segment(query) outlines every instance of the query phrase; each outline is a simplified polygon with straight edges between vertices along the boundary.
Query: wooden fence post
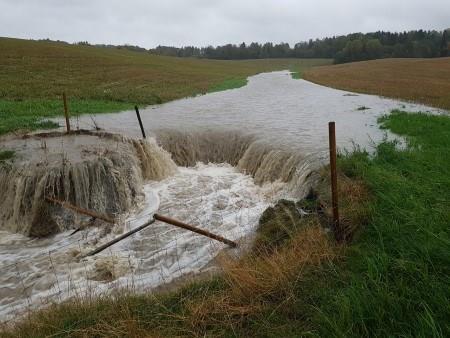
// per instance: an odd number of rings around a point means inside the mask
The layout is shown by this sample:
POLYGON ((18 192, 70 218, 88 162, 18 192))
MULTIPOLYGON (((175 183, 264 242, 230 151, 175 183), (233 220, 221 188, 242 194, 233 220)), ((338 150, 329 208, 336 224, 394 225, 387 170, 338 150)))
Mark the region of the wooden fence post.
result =
POLYGON ((336 240, 341 242, 342 236, 339 219, 338 200, 337 172, 336 163, 336 141, 335 126, 335 122, 329 122, 329 139, 330 161, 331 184, 332 198, 333 224, 333 228, 336 240))
POLYGON ((67 132, 70 132, 71 128, 70 127, 69 115, 68 110, 67 100, 65 92, 63 92, 63 95, 64 111, 66 123, 66 126, 67 132))
POLYGON ((145 140, 146 136, 143 126, 142 121, 141 119, 139 110, 137 105, 136 104, 135 109, 137 116, 140 127, 142 134, 142 135, 145 140))

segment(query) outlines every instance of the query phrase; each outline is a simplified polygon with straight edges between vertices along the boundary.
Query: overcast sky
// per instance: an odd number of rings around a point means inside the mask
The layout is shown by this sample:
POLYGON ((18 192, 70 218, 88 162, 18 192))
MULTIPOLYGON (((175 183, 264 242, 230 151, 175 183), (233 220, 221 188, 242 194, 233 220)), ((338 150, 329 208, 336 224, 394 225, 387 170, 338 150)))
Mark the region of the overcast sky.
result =
POLYGON ((161 44, 178 46, 193 45, 199 46, 258 41, 287 42, 292 44, 299 41, 354 32, 367 32, 379 30, 401 31, 415 29, 434 29, 441 30, 450 27, 450 0, 236 0, 37 0, 0 0, 0 36, 37 39, 44 38, 64 40, 69 42, 88 41, 92 43, 121 44, 127 43, 148 48, 161 44))

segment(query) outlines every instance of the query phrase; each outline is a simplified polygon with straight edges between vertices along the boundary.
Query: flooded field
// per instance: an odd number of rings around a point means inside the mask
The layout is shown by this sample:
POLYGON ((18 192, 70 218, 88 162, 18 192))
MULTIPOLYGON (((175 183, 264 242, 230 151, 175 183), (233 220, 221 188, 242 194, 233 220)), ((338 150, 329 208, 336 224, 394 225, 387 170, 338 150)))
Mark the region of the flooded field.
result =
MULTIPOLYGON (((292 79, 289 72, 275 72, 260 74, 249 78, 249 84, 243 88, 180 100, 140 110, 145 130, 156 136, 164 135, 168 129, 194 134, 209 131, 215 132, 232 131, 254 136, 266 144, 285 149, 291 149, 302 154, 313 153, 326 149, 328 144, 327 123, 332 120, 336 121, 336 129, 339 147, 351 147, 352 140, 363 147, 380 140, 383 136, 376 123, 378 117, 389 112, 393 109, 400 109, 412 112, 417 111, 438 111, 437 109, 364 94, 355 94, 314 84, 308 81, 292 79)), ((135 112, 129 111, 123 113, 95 115, 94 119, 98 126, 105 129, 137 137, 141 136, 135 112)), ((80 128, 93 128, 91 116, 81 116, 78 123, 80 128)), ((60 124, 65 125, 61 118, 60 124)))
POLYGON ((252 233, 262 212, 280 197, 299 198, 306 194, 311 184, 311 173, 326 161, 328 145, 327 122, 336 121, 339 148, 351 149, 353 142, 368 148, 383 138, 384 134, 377 126, 377 118, 393 109, 439 112, 430 108, 367 95, 357 95, 320 86, 301 80, 293 80, 287 71, 257 75, 249 79, 248 87, 186 99, 140 110, 144 125, 151 138, 149 142, 137 142, 140 132, 134 111, 73 119, 72 123, 75 128, 92 129, 95 124, 106 131, 126 135, 123 139, 99 137, 95 135, 82 135, 65 138, 53 137, 44 142, 33 138, 4 140, 2 146, 17 151, 13 169, 2 169, 1 186, 7 194, 0 220, 0 316, 4 319, 27 308, 86 294, 95 294, 122 286, 144 291, 168 282, 187 273, 203 271, 225 246, 221 244, 163 223, 158 223, 93 257, 83 258, 86 253, 113 238, 148 221, 155 211, 201 227, 233 240, 238 240, 252 233), (63 217, 52 236, 38 239, 29 237, 28 227, 21 224, 23 215, 29 218, 30 227, 34 224, 33 201, 40 201, 49 191, 78 205, 116 214, 119 220, 116 225, 99 224, 70 235, 84 219, 63 217), (107 196, 115 196, 117 203, 104 203, 107 196))

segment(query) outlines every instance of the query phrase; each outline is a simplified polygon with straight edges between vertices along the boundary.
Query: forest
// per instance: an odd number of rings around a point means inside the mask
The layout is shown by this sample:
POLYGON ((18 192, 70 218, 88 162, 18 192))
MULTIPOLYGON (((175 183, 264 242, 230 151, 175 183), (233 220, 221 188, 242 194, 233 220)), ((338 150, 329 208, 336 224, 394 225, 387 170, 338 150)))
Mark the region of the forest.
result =
POLYGON ((262 44, 255 42, 249 44, 243 43, 238 45, 230 44, 215 47, 211 46, 201 48, 192 46, 181 47, 161 46, 148 50, 154 54, 181 57, 193 57, 228 60, 279 58, 333 58, 335 63, 342 63, 383 58, 423 58, 444 57, 449 55, 449 29, 440 32, 435 30, 430 31, 418 30, 403 32, 389 32, 381 31, 370 33, 355 33, 342 36, 336 36, 296 43, 292 48, 288 43, 275 44, 270 42, 262 44))

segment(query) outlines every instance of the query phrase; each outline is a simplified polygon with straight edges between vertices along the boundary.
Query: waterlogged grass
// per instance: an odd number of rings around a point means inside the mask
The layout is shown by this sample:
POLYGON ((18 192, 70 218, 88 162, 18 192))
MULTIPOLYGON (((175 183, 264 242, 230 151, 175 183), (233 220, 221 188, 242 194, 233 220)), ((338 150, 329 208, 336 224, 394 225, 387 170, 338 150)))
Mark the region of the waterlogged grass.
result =
POLYGON ((215 92, 232 89, 239 88, 245 86, 248 82, 247 78, 235 78, 231 79, 227 79, 220 83, 211 87, 208 92, 215 92))
MULTIPOLYGON (((0 99, 0 135, 9 132, 19 130, 24 130, 49 129, 59 127, 56 123, 47 119, 63 115, 64 108, 62 100, 39 99, 11 100, 4 100, 0 99)), ((99 113, 119 111, 132 108, 131 104, 121 102, 105 101, 74 99, 69 101, 68 108, 71 117, 86 113, 94 114, 99 113)))
POLYGON ((421 114, 409 114, 397 111, 381 120, 383 127, 407 138, 409 146, 405 151, 399 151, 394 143, 384 142, 378 146, 376 155, 372 160, 362 151, 340 159, 340 167, 350 176, 361 179, 366 183, 373 197, 370 207, 371 219, 358 240, 350 246, 345 264, 332 274, 334 279, 318 303, 319 332, 324 335, 359 336, 404 336, 441 337, 450 335, 450 228, 450 119, 446 116, 432 116, 421 114))
MULTIPOLYGON (((2 133, 23 128, 34 129, 52 125, 42 123, 38 118, 55 116, 55 105, 60 106, 62 93, 66 92, 72 111, 89 114, 101 112, 109 112, 133 108, 135 104, 142 106, 167 102, 172 100, 220 90, 235 88, 245 85, 247 77, 262 72, 297 68, 301 69, 319 65, 330 64, 331 60, 310 60, 284 59, 229 61, 210 60, 156 56, 141 52, 85 46, 74 46, 61 43, 0 38, 0 110, 3 122, 2 133), (18 121, 24 116, 24 121, 18 121)), ((57 109, 57 115, 62 115, 62 109, 57 109)))
POLYGON ((369 110, 370 108, 366 106, 360 106, 356 109, 359 111, 369 110))
POLYGON ((293 79, 302 79, 303 77, 303 73, 305 69, 294 66, 290 69, 291 71, 291 75, 293 79))
POLYGON ((329 202, 327 172, 319 185, 319 200, 312 199, 299 205, 284 200, 266 212, 260 225, 255 246, 250 253, 237 260, 226 256, 220 259, 223 275, 188 286, 178 291, 161 295, 136 295, 124 293, 110 297, 78 299, 33 313, 22 322, 2 333, 5 337, 82 336, 247 336, 296 337, 300 336, 341 337, 392 337, 401 336, 442 337, 450 335, 450 171, 450 117, 435 116, 396 112, 380 121, 384 127, 408 139, 408 148, 400 150, 391 142, 381 142, 373 156, 359 150, 339 157, 340 178, 339 183, 342 224, 354 234, 352 242, 344 246, 336 245, 322 227, 327 216, 329 202), (311 213, 300 219, 298 206, 311 213))
POLYGON ((291 75, 293 79, 299 79, 303 78, 303 72, 296 69, 291 69, 291 75))

